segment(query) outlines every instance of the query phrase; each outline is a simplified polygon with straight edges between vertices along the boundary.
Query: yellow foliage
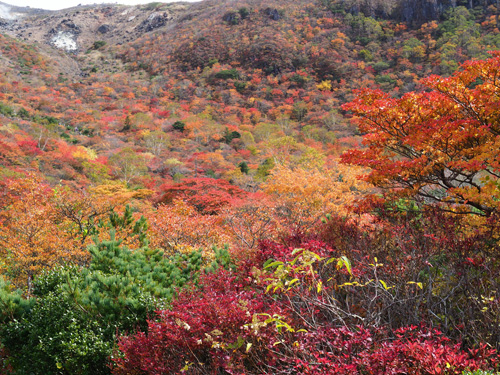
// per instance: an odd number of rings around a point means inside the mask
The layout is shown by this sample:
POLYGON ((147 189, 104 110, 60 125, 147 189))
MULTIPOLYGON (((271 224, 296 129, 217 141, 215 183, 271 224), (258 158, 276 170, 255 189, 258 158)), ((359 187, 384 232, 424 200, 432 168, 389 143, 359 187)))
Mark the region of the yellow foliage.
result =
POLYGON ((319 84, 316 86, 318 90, 323 91, 331 91, 332 87, 332 84, 331 80, 327 80, 323 81, 319 84))
POLYGON ((76 150, 72 153, 72 156, 77 159, 84 160, 93 160, 97 159, 97 154, 94 150, 87 148, 83 146, 77 146, 76 150))

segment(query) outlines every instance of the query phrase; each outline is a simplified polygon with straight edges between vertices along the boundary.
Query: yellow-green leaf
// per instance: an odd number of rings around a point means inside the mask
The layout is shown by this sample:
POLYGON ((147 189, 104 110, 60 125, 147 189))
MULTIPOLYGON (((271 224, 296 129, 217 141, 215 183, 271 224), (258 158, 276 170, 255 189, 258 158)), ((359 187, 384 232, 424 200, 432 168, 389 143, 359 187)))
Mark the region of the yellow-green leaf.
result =
POLYGON ((413 284, 417 285, 420 289, 423 289, 423 284, 421 282, 417 282, 409 281, 411 282, 407 282, 407 284, 413 284))
POLYGON ((346 256, 341 256, 340 259, 342 260, 343 264, 346 268, 350 275, 352 275, 352 269, 351 264, 349 260, 346 256))
POLYGON ((386 283, 382 280, 379 280, 379 281, 386 291, 387 290, 391 288, 392 287, 388 287, 386 283))

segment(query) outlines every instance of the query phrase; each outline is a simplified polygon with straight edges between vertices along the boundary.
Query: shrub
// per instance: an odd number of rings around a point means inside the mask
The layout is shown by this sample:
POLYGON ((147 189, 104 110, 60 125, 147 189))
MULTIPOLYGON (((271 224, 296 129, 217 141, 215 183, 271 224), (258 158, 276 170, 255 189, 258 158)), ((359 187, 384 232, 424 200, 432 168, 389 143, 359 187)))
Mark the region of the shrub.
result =
POLYGON ((245 82, 236 81, 235 83, 234 81, 234 85, 237 92, 242 93, 245 89, 247 85, 245 82))
POLYGON ((1 103, 0 104, 0 114, 1 114, 7 117, 12 117, 14 114, 14 110, 9 106, 5 104, 1 103))
POLYGON ((184 132, 185 128, 185 123, 181 121, 175 121, 172 126, 174 130, 176 130, 180 132, 184 132))
MULTIPOLYGON (((89 249, 93 257, 88 267, 82 268, 68 266, 54 269, 34 280, 35 298, 30 299, 31 304, 27 310, 21 299, 9 315, 0 330, 1 341, 10 355, 9 362, 18 374, 109 374, 109 359, 118 332, 132 332, 147 328, 147 319, 154 315, 154 311, 171 300, 177 289, 189 282, 195 282, 202 267, 201 253, 179 254, 166 259, 161 252, 145 248, 132 251, 120 246, 116 240, 99 243, 89 249)), ((227 252, 219 251, 210 269, 216 269, 220 263, 227 264, 227 252)), ((0 301, 6 300, 0 294, 0 301)), ((11 301, 17 296, 12 294, 11 301)))
POLYGON ((249 8, 243 7, 239 9, 238 12, 241 18, 242 19, 246 19, 250 14, 249 8))
POLYGON ((239 74, 237 70, 233 68, 234 69, 222 70, 220 71, 215 74, 215 78, 227 80, 228 79, 239 79, 239 74))
POLYGON ((378 61, 372 65, 372 68, 376 71, 374 72, 379 73, 390 68, 390 64, 387 63, 383 61, 378 61))
POLYGON ((235 131, 230 131, 227 127, 224 132, 223 141, 228 144, 231 143, 232 140, 235 139, 241 138, 241 134, 239 132, 235 131))
POLYGON ((248 174, 249 170, 248 164, 244 161, 243 161, 239 163, 238 166, 239 167, 241 172, 245 174, 248 174))
POLYGON ((101 48, 106 45, 106 41, 99 40, 101 41, 96 41, 94 42, 92 48, 90 49, 97 50, 101 48))
POLYGON ((373 55, 372 54, 369 50, 363 49, 364 50, 360 50, 358 54, 359 58, 360 58, 365 61, 370 61, 373 59, 373 55))
POLYGON ((491 369, 496 362, 495 353, 482 347, 480 355, 460 350, 458 346, 451 345, 449 340, 438 331, 425 329, 413 326, 403 328, 394 332, 394 338, 383 330, 374 329, 370 330, 360 327, 349 329, 345 327, 341 328, 319 330, 306 336, 300 346, 301 351, 296 350, 297 354, 292 358, 290 367, 299 373, 310 374, 370 374, 381 375, 404 374, 424 375, 433 374, 461 375, 465 370, 491 369))
POLYGON ((298 87, 304 87, 306 83, 307 83, 309 79, 306 77, 302 75, 298 74, 294 74, 294 75, 290 77, 290 81, 294 82, 298 87))
POLYGON ((136 373, 147 374, 188 372, 193 374, 212 373, 261 373, 267 366, 276 362, 276 356, 271 348, 277 339, 273 326, 261 323, 266 319, 258 319, 256 314, 264 313, 272 311, 278 313, 280 309, 274 309, 273 302, 260 293, 250 288, 249 282, 228 271, 221 271, 215 274, 203 276, 200 282, 201 290, 184 290, 172 304, 171 309, 158 312, 158 320, 149 320, 147 333, 141 332, 135 335, 121 337, 117 345, 121 352, 113 358, 116 365, 113 374, 127 374, 136 373))
POLYGON ((233 11, 228 11, 230 12, 225 13, 223 17, 222 16, 223 21, 224 21, 231 25, 238 25, 241 19, 241 15, 240 14, 233 11))
MULTIPOLYGON (((462 350, 437 330, 414 326, 390 330, 372 324, 370 328, 349 323, 348 316, 358 314, 355 305, 351 311, 324 311, 337 300, 346 298, 341 292, 346 277, 352 272, 354 277, 358 277, 346 258, 333 258, 334 262, 328 262, 333 251, 317 240, 302 245, 312 250, 299 249, 292 251, 284 245, 263 248, 258 259, 245 263, 235 272, 224 271, 201 277, 199 290, 183 290, 168 310, 159 311, 157 320, 148 322, 148 332, 121 337, 118 344, 120 352, 115 355, 115 374, 147 374, 188 372, 192 374, 219 373, 263 374, 372 374, 377 375, 410 374, 419 375, 440 374, 459 375, 465 370, 494 369, 499 359, 496 352, 484 345, 469 351, 462 350), (281 260, 267 262, 268 266, 261 270, 255 269, 266 256, 281 260), (324 289, 317 282, 323 277, 324 289), (334 283, 339 290, 327 287, 334 283), (342 270, 337 269, 341 261, 342 270)), ((301 240, 299 236, 291 241, 301 240)))
POLYGON ((209 215, 218 214, 222 208, 230 205, 233 199, 244 199, 248 194, 237 186, 231 184, 225 180, 208 178, 188 178, 179 183, 171 185, 164 185, 160 186, 160 193, 156 201, 157 204, 165 203, 167 204, 172 203, 174 199, 183 199, 198 210, 200 213, 209 215))

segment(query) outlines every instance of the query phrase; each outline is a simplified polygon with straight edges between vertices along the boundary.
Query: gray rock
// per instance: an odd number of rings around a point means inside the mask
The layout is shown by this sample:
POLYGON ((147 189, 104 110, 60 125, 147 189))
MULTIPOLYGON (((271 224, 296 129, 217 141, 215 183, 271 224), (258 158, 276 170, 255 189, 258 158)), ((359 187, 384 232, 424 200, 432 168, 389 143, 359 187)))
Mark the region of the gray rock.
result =
POLYGON ((100 26, 99 27, 96 31, 102 34, 104 34, 110 31, 111 29, 110 25, 104 24, 100 26))

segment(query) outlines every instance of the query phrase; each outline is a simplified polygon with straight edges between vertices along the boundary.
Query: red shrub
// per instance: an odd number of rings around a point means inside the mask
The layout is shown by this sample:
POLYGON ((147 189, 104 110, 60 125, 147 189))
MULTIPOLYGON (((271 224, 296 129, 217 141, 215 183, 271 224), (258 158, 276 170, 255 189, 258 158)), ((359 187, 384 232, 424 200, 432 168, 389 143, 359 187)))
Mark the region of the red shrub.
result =
POLYGON ((478 353, 461 351, 457 345, 453 346, 439 331, 422 329, 413 326, 399 329, 394 333, 396 338, 391 338, 382 330, 374 330, 370 331, 361 327, 351 330, 345 327, 318 330, 306 335, 300 344, 293 361, 294 373, 319 375, 324 374, 354 375, 359 374, 387 375, 406 374, 418 375, 461 374, 466 370, 491 369, 498 363, 498 356, 494 350, 489 350, 482 346, 478 353))
POLYGON ((171 310, 158 311, 158 320, 148 322, 148 332, 120 338, 118 346, 124 357, 114 358, 115 365, 114 374, 176 374, 189 367, 188 373, 217 374, 221 373, 240 374, 249 369, 255 370, 276 362, 276 356, 272 347, 277 340, 275 336, 276 331, 269 325, 262 323, 266 318, 255 314, 265 313, 282 315, 283 313, 274 303, 260 292, 249 289, 247 281, 239 279, 231 272, 221 271, 216 274, 204 276, 200 282, 201 288, 182 292, 177 300, 172 303, 171 310))
POLYGON ((233 199, 241 199, 246 197, 248 193, 236 186, 232 185, 228 182, 224 180, 207 178, 188 178, 179 183, 171 185, 162 185, 160 188, 161 191, 156 203, 170 203, 175 199, 181 199, 185 200, 191 205, 195 207, 200 213, 207 214, 216 214, 220 212, 221 208, 230 204, 233 199))

